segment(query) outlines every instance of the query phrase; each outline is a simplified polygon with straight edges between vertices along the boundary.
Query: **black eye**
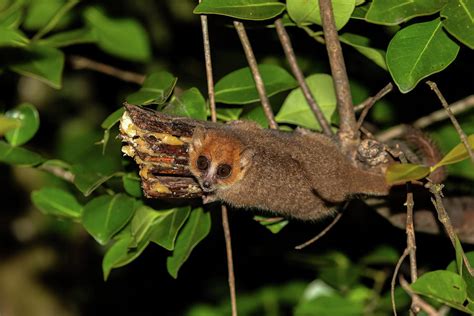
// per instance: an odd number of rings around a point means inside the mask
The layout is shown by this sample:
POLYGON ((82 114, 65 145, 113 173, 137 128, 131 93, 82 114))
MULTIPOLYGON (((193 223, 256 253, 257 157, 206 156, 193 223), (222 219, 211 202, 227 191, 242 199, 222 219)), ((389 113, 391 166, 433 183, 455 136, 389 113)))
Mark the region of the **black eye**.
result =
POLYGON ((220 178, 226 178, 231 174, 231 170, 232 170, 231 166, 227 164, 222 164, 218 166, 217 171, 217 176, 220 178))
POLYGON ((206 171, 208 169, 209 165, 209 160, 204 156, 199 156, 197 160, 197 168, 202 171, 206 171))

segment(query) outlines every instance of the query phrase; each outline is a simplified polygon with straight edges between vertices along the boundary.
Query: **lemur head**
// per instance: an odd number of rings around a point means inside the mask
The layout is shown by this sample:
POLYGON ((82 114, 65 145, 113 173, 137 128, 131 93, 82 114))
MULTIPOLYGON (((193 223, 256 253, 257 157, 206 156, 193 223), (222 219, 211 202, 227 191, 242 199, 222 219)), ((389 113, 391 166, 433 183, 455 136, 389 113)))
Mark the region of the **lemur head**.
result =
POLYGON ((194 131, 189 153, 189 165, 191 173, 195 176, 204 192, 213 192, 217 190, 228 188, 240 180, 244 176, 245 172, 251 161, 252 155, 252 151, 244 147, 240 140, 231 134, 221 130, 207 130, 202 127, 196 127, 194 131))

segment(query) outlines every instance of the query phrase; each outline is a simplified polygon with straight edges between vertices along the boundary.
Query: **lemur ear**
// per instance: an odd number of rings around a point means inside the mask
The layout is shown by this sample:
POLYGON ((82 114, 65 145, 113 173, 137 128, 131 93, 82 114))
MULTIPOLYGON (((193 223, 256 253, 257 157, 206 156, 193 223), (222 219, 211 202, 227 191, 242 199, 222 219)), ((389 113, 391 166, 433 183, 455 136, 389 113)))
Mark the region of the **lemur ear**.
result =
POLYGON ((204 140, 206 136, 206 131, 204 127, 200 126, 196 126, 193 132, 192 144, 194 148, 201 147, 203 144, 204 140))
POLYGON ((243 169, 249 166, 251 163, 255 154, 255 150, 249 148, 245 148, 241 151, 240 156, 240 163, 241 169, 243 169))

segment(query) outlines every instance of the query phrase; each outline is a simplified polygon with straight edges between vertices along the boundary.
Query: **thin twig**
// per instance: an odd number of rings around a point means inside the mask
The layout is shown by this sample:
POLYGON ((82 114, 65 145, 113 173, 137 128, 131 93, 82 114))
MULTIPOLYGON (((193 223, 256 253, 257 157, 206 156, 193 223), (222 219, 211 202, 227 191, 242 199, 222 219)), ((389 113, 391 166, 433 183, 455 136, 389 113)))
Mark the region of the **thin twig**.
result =
MULTIPOLYGON (((443 201, 443 195, 442 190, 444 186, 441 184, 436 184, 429 182, 426 185, 426 186, 434 196, 431 200, 436 210, 438 215, 438 219, 442 224, 445 229, 447 234, 456 250, 456 241, 458 238, 455 232, 448 214, 445 208, 443 201)), ((463 260, 468 271, 474 277, 474 270, 471 266, 469 261, 463 252, 463 260)))
POLYGON ((391 299, 393 312, 394 316, 397 316, 396 306, 395 297, 395 293, 396 279, 401 266, 406 257, 409 255, 409 249, 407 248, 406 247, 403 253, 399 259, 395 267, 392 278, 391 283, 391 299))
MULTIPOLYGON (((235 279, 233 263, 233 259, 231 237, 230 226, 229 228, 228 212, 226 207, 223 203, 221 206, 222 224, 225 238, 228 274, 228 279, 231 304, 232 316, 238 316, 236 298, 235 279)), ((212 65, 211 52, 207 19, 207 16, 201 14, 201 20, 203 39, 204 50, 206 70, 206 75, 208 87, 208 93, 211 116, 211 121, 217 122, 214 85, 212 65)))
POLYGON ((413 291, 410 287, 407 281, 402 277, 400 277, 400 283, 403 289, 409 294, 412 299, 412 308, 411 306, 412 311, 416 314, 422 310, 429 316, 441 316, 441 313, 440 313, 432 306, 415 293, 413 291))
POLYGON ((88 69, 103 73, 121 80, 134 83, 141 85, 144 81, 146 77, 144 75, 137 73, 116 68, 106 64, 104 64, 81 56, 73 55, 69 56, 69 60, 73 68, 78 69, 88 69))
POLYGON ((234 26, 238 34, 239 38, 241 42, 253 77, 255 82, 256 88, 258 92, 261 103, 270 127, 270 128, 274 129, 278 129, 278 125, 275 120, 272 108, 271 107, 260 72, 258 68, 257 62, 247 35, 244 26, 241 22, 234 21, 234 26))
POLYGON ((406 219, 407 248, 409 252, 410 266, 410 274, 412 283, 417 280, 417 273, 416 250, 416 246, 414 225, 413 216, 414 203, 413 194, 410 183, 407 183, 407 198, 405 203, 407 208, 406 219))
POLYGON ((343 212, 339 213, 338 214, 328 226, 322 230, 319 234, 307 241, 302 244, 295 246, 295 249, 299 250, 304 248, 313 243, 319 239, 323 236, 339 221, 342 216, 343 212))
POLYGON ((338 111, 340 118, 340 128, 338 134, 343 146, 347 145, 357 139, 359 135, 356 122, 349 82, 343 57, 342 50, 338 37, 333 14, 331 0, 319 0, 320 11, 325 40, 335 88, 338 105, 338 111))
POLYGON ((225 238, 227 259, 228 271, 228 280, 230 291, 231 306, 232 312, 232 316, 238 316, 237 309, 235 284, 235 282, 233 259, 230 230, 229 226, 228 215, 227 209, 225 205, 221 205, 222 209, 221 208, 222 218, 222 223, 224 230, 224 234, 225 238))
POLYGON ((75 175, 69 171, 59 167, 58 166, 46 165, 42 164, 44 165, 39 166, 38 169, 41 170, 45 171, 54 175, 57 177, 62 179, 68 182, 73 183, 74 181, 75 175))
POLYGON ((205 64, 206 68, 207 79, 208 93, 211 118, 212 121, 215 122, 217 121, 215 100, 214 83, 212 69, 212 61, 211 56, 209 36, 207 20, 207 15, 200 15, 201 21, 204 47, 205 64))
MULTIPOLYGON (((426 116, 420 118, 413 123, 409 124, 419 129, 423 129, 435 123, 439 122, 448 118, 449 116, 444 108, 433 112, 426 116)), ((450 105, 449 107, 452 113, 455 115, 462 113, 470 109, 474 108, 474 95, 470 95, 470 96, 455 102, 450 105)), ((380 141, 384 142, 401 136, 405 129, 406 124, 402 124, 394 126, 380 133, 375 137, 380 141)))
POLYGON ((298 65, 291 42, 290 38, 280 18, 274 22, 278 36, 293 74, 296 78, 307 102, 316 118, 324 133, 329 136, 333 135, 330 125, 326 119, 315 99, 305 80, 304 76, 301 70, 298 65))
POLYGON ((377 101, 378 101, 391 91, 392 91, 393 87, 392 83, 391 82, 388 84, 378 92, 375 96, 367 98, 367 99, 360 104, 355 107, 354 110, 356 113, 358 110, 358 108, 362 108, 362 112, 360 116, 359 117, 357 124, 357 128, 360 129, 369 111, 377 101))
POLYGON ((438 88, 435 82, 430 81, 426 81, 427 85, 433 90, 439 99, 442 105, 446 111, 452 123, 459 135, 462 143, 463 143, 467 151, 468 152, 472 162, 474 163, 474 153, 471 147, 468 142, 466 133, 463 130, 456 118, 451 111, 448 104, 446 100, 438 88))

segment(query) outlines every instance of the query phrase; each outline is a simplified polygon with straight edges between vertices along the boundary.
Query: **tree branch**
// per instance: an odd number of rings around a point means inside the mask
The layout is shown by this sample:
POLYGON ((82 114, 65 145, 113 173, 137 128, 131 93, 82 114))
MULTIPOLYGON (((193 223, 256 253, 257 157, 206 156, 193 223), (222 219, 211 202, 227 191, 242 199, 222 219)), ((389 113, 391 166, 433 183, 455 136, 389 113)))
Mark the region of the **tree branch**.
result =
POLYGON ((238 34, 240 40, 242 44, 249 66, 253 76, 263 109, 268 121, 270 128, 274 129, 278 129, 278 125, 275 120, 272 108, 268 99, 263 81, 258 68, 257 62, 247 35, 244 26, 241 22, 234 21, 234 26, 238 34))
MULTIPOLYGON (((237 316, 237 308, 236 297, 235 280, 233 264, 233 259, 231 237, 230 226, 229 228, 228 212, 226 206, 222 204, 221 207, 222 224, 224 232, 228 271, 228 279, 231 304, 232 316, 237 316)), ((207 83, 208 87, 208 93, 211 116, 211 121, 216 122, 217 120, 215 98, 213 74, 212 65, 208 26, 207 20, 207 16, 201 14, 201 20, 203 39, 207 83)))
POLYGON ((409 253, 410 265, 410 274, 412 283, 417 280, 417 273, 416 250, 416 245, 414 225, 413 216, 413 211, 414 205, 413 194, 411 186, 411 183, 407 183, 407 194, 406 205, 407 209, 406 224, 407 244, 407 248, 409 253))
POLYGON ((358 131, 352 101, 349 82, 343 57, 342 50, 338 37, 333 14, 331 0, 319 0, 320 11, 325 40, 335 88, 338 105, 338 110, 340 118, 340 128, 338 133, 341 143, 344 147, 358 139, 358 131))
MULTIPOLYGON (((442 190, 444 186, 441 184, 436 184, 429 182, 426 185, 426 186, 434 196, 431 200, 437 212, 439 221, 441 222, 447 233, 454 248, 456 249, 457 245, 457 240, 458 238, 456 234, 448 214, 446 210, 442 199, 443 195, 442 190)), ((472 276, 474 276, 474 269, 471 267, 470 263, 463 252, 463 260, 467 269, 472 276)))
MULTIPOLYGON (((419 129, 423 129, 427 127, 432 124, 442 121, 449 117, 445 109, 443 108, 421 118, 410 124, 411 125, 419 129)), ((464 112, 470 109, 474 108, 474 95, 470 95, 470 96, 455 102, 448 106, 449 107, 453 115, 456 115, 464 112)), ((399 137, 403 134, 405 124, 400 124, 402 125, 397 125, 380 133, 376 137, 377 139, 383 142, 399 137)))
POLYGON ((116 68, 112 66, 95 61, 84 57, 75 55, 69 56, 69 60, 71 64, 74 69, 87 69, 102 73, 119 79, 125 81, 135 83, 141 85, 145 79, 145 75, 137 73, 116 68))
POLYGON ((301 70, 298 65, 292 46, 290 38, 280 18, 274 22, 276 28, 279 39, 281 43, 292 72, 296 78, 307 102, 316 118, 324 133, 329 136, 333 135, 330 125, 324 116, 319 106, 313 96, 306 82, 303 74, 301 70))
POLYGON ((393 87, 392 83, 391 82, 388 84, 378 92, 375 96, 367 98, 367 99, 360 104, 355 107, 353 111, 357 112, 359 108, 362 108, 362 112, 360 116, 359 117, 357 124, 357 129, 360 129, 369 111, 377 101, 384 97, 387 94, 392 91, 393 87))
POLYGON ((459 135, 462 143, 463 143, 467 151, 468 152, 472 162, 474 163, 474 153, 471 147, 468 142, 466 133, 464 132, 459 123, 451 111, 448 104, 446 100, 438 88, 435 82, 429 81, 427 81, 428 86, 435 92, 450 119, 452 123, 459 135))

